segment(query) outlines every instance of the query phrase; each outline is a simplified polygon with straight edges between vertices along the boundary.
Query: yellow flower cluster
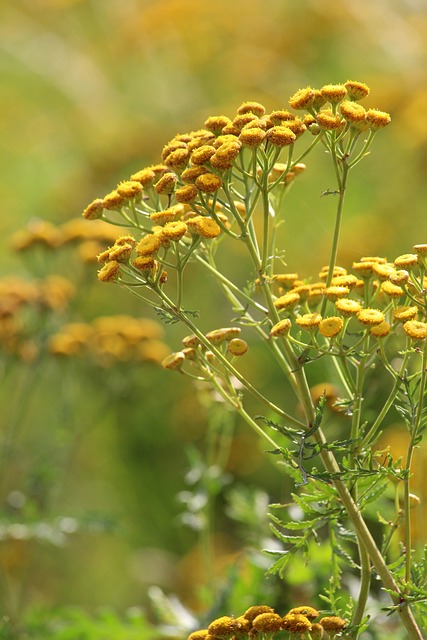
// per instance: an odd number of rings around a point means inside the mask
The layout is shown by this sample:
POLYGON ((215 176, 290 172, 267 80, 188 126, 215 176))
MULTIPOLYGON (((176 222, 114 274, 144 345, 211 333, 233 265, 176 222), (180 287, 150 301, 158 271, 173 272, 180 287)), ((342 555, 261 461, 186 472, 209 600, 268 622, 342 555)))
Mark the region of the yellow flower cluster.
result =
POLYGON ((342 338, 352 317, 356 323, 352 328, 366 329, 374 338, 384 338, 392 332, 407 336, 414 341, 426 339, 427 333, 427 279, 424 275, 427 264, 427 245, 421 244, 413 246, 413 253, 397 256, 393 262, 388 262, 386 258, 375 256, 363 257, 352 265, 353 273, 349 273, 342 267, 336 266, 333 274, 329 278, 328 267, 324 267, 319 274, 319 281, 307 282, 300 279, 297 273, 284 273, 274 275, 273 281, 278 287, 278 293, 274 302, 276 309, 285 316, 270 329, 270 336, 274 338, 289 334, 293 325, 306 331, 317 332, 329 339, 342 338), (321 315, 320 308, 327 311, 327 315, 321 315))
POLYGON ((241 332, 241 327, 227 327, 213 330, 205 334, 204 341, 192 333, 182 339, 183 349, 168 356, 163 360, 162 364, 165 369, 181 371, 184 364, 187 361, 200 370, 205 372, 209 368, 209 364, 215 362, 216 359, 213 353, 207 346, 210 345, 219 348, 224 355, 235 356, 242 356, 247 352, 248 348, 247 342, 239 337, 241 332))
POLYGON ((285 631, 290 636, 301 638, 309 632, 311 640, 319 640, 324 637, 324 631, 328 632, 328 637, 333 637, 348 626, 345 620, 337 616, 327 616, 320 618, 319 612, 311 606, 301 606, 293 608, 283 616, 275 612, 273 608, 267 605, 255 605, 248 608, 243 615, 237 617, 223 616, 211 622, 207 628, 194 631, 189 635, 188 640, 213 640, 231 638, 253 638, 261 634, 270 638, 276 634, 285 631))
POLYGON ((292 108, 298 110, 307 110, 314 118, 309 129, 314 133, 320 130, 343 130, 346 126, 359 130, 357 131, 375 130, 385 127, 391 122, 390 114, 376 109, 366 109, 357 102, 369 95, 370 90, 365 84, 355 81, 348 81, 343 84, 329 84, 319 89, 308 87, 299 90, 290 98, 289 103, 292 108))
POLYGON ((160 363, 165 357, 169 350, 163 341, 163 331, 158 322, 145 318, 136 318, 125 315, 100 316, 91 322, 75 322, 66 324, 56 333, 51 336, 48 343, 48 349, 51 354, 62 357, 79 357, 92 359, 98 366, 108 366, 117 361, 127 362, 131 361, 160 363))

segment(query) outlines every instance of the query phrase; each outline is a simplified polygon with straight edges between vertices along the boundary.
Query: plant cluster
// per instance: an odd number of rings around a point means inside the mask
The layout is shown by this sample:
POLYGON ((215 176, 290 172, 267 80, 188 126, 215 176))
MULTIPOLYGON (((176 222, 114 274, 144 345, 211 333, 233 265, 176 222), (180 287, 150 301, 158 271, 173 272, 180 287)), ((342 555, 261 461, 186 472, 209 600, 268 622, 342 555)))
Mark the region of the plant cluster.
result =
POLYGON ((264 105, 253 101, 243 103, 232 117, 217 115, 208 117, 202 129, 175 136, 163 149, 160 163, 137 171, 108 194, 89 203, 82 215, 88 220, 99 219, 128 228, 129 233, 119 237, 112 246, 98 255, 100 282, 119 284, 155 310, 165 323, 181 322, 191 332, 183 340, 183 347, 165 359, 163 365, 211 386, 266 443, 299 487, 293 497, 302 514, 300 519, 271 515, 272 528, 282 545, 271 571, 284 575, 292 554, 310 555, 309 540, 327 534, 333 566, 327 591, 333 612, 346 583, 342 565, 359 575, 359 593, 350 603, 346 637, 357 638, 367 625, 366 607, 375 574, 391 597, 390 613, 398 614, 410 638, 422 638, 411 604, 416 605, 418 619, 425 622, 427 594, 422 559, 418 561, 412 549, 410 510, 416 500, 410 492, 414 449, 420 444, 426 424, 427 341, 426 244, 421 243, 391 261, 379 256, 365 256, 346 268, 336 263, 350 173, 369 153, 376 134, 392 121, 388 113, 359 104, 370 92, 364 83, 350 81, 316 89, 305 87, 289 98, 289 107, 266 112, 264 105), (332 166, 337 186, 322 193, 337 204, 329 261, 313 279, 287 268, 282 230, 286 196, 292 186, 302 180, 306 159, 316 147, 323 148, 332 166), (197 310, 190 308, 192 269, 215 281, 231 307, 231 322, 225 328, 213 322, 207 331, 197 310), (283 392, 294 395, 294 401, 271 398, 269 390, 254 383, 242 357, 254 342, 263 345, 283 382, 283 392), (404 460, 395 460, 385 451, 380 462, 375 447, 391 412, 398 411, 410 437, 404 460), (382 539, 372 533, 372 506, 394 481, 402 488, 402 502, 397 501, 391 534, 388 519, 379 513, 373 520, 383 528, 382 539), (402 551, 393 556, 390 540, 398 529, 403 542, 402 551), (314 390, 312 373, 322 367, 324 388, 314 390), (232 255, 235 246, 240 268, 223 257, 232 255))

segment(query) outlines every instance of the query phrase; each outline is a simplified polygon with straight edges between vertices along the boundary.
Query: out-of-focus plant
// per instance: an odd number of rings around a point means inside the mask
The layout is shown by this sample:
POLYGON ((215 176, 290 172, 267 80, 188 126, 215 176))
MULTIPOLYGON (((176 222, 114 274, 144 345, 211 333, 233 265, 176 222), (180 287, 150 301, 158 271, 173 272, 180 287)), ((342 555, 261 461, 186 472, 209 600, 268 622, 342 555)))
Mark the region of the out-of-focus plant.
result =
POLYGON ((118 284, 155 310, 166 324, 179 322, 190 331, 180 350, 164 359, 163 366, 211 387, 268 446, 295 483, 294 511, 273 504, 270 524, 280 543, 270 573, 284 576, 293 557, 310 559, 313 540, 326 540, 330 551, 330 579, 319 596, 327 606, 323 617, 306 605, 281 616, 270 610, 263 614, 217 621, 194 637, 226 637, 283 632, 307 638, 330 637, 357 638, 370 625, 366 610, 374 575, 392 599, 387 612, 400 618, 409 638, 422 638, 419 625, 426 622, 425 558, 412 551, 411 510, 419 500, 411 491, 413 453, 421 441, 426 422, 425 401, 427 366, 426 244, 418 244, 392 262, 377 256, 366 256, 353 263, 350 271, 336 263, 345 202, 353 169, 368 155, 377 132, 389 124, 390 114, 359 104, 370 93, 366 84, 350 81, 342 84, 298 90, 288 103, 303 116, 282 108, 267 114, 262 103, 244 102, 231 118, 223 115, 208 117, 202 129, 175 136, 163 149, 161 163, 141 169, 108 194, 90 203, 82 215, 130 228, 130 232, 97 256, 100 263, 99 281, 118 284), (306 168, 302 162, 317 148, 323 149, 335 175, 336 186, 322 193, 337 205, 329 263, 312 279, 286 270, 283 230, 284 197, 306 168), (294 394, 295 402, 273 397, 243 364, 253 336, 253 346, 263 345, 284 387, 294 394), (397 409, 410 435, 404 458, 397 462, 387 452, 377 453, 375 448, 390 411, 397 409), (209 281, 217 283, 231 309, 231 325, 223 328, 213 316, 208 330, 194 305, 210 294, 209 281), (394 517, 390 517, 381 498, 391 483, 397 485, 394 517), (187 277, 197 269, 206 288, 193 293, 187 277), (345 585, 351 574, 358 576, 358 594, 349 598, 345 585), (325 383, 314 393, 310 381, 313 371, 321 370, 325 383), (402 533, 402 552, 391 552, 395 531, 402 533), (233 255, 227 264, 222 257, 233 255))
POLYGON ((89 513, 68 514, 62 504, 63 489, 84 437, 96 423, 96 416, 105 413, 113 392, 116 396, 125 388, 127 393, 140 393, 141 368, 160 363, 169 351, 163 340, 164 331, 160 323, 150 319, 134 317, 124 312, 119 315, 99 315, 89 320, 83 320, 84 306, 82 302, 93 287, 90 269, 93 264, 92 252, 102 250, 117 236, 118 231, 103 223, 96 223, 91 228, 83 221, 72 221, 58 227, 41 220, 36 220, 12 238, 13 248, 19 252, 31 275, 9 276, 0 279, 0 366, 2 410, 0 444, 0 572, 1 612, 5 637, 21 637, 23 613, 32 602, 37 561, 46 546, 63 547, 76 533, 96 531, 100 533, 110 530, 113 524, 110 514, 93 515, 89 513), (121 382, 126 376, 126 388, 121 382), (92 403, 84 401, 90 395, 92 403), (132 372, 134 384, 129 383, 132 372))

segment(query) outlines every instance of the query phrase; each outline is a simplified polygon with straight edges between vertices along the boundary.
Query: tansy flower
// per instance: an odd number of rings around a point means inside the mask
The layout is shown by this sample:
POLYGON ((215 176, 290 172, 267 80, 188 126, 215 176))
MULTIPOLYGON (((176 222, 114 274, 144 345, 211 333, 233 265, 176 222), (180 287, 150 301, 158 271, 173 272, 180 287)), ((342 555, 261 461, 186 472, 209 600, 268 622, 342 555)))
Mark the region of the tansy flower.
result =
POLYGON ((282 629, 282 617, 276 613, 263 613, 256 616, 252 622, 252 628, 261 633, 269 634, 270 633, 276 633, 282 629))
POLYGON ((162 230, 161 235, 169 240, 172 240, 177 242, 184 236, 187 231, 187 226, 185 222, 181 221, 173 221, 175 222, 170 222, 165 225, 162 230))
POLYGON ((393 318, 401 322, 405 322, 409 320, 413 320, 417 315, 418 309, 416 306, 401 306, 394 309, 393 314, 393 318))
POLYGON ((380 311, 376 309, 369 308, 365 308, 360 310, 357 314, 357 318, 362 324, 369 325, 373 326, 381 324, 385 319, 384 314, 380 311))
POLYGON ((286 273, 282 274, 275 274, 273 277, 275 282, 287 289, 291 289, 294 285, 296 281, 299 277, 298 273, 286 273))
POLYGON ((394 265, 397 267, 406 269, 406 268, 414 266, 418 264, 418 255, 416 254, 403 254, 405 255, 398 256, 394 261, 394 265))
POLYGON ((142 189, 142 185, 138 181, 134 181, 130 180, 131 181, 124 181, 119 184, 117 188, 117 192, 122 196, 126 198, 133 198, 137 196, 141 193, 142 189))
POLYGON ((296 136, 290 128, 281 126, 276 126, 269 129, 266 133, 266 138, 273 144, 280 147, 290 145, 296 140, 296 136))
POLYGON ((218 329, 211 331, 206 334, 206 338, 213 344, 217 345, 223 343, 221 342, 227 341, 240 335, 241 331, 240 327, 232 327, 228 328, 224 328, 218 329))
POLYGON ((291 321, 288 319, 283 319, 277 323, 271 328, 270 332, 270 336, 273 337, 278 337, 282 335, 286 335, 289 333, 291 326, 291 321))
POLYGON ((266 132, 262 129, 258 127, 252 127, 254 128, 243 129, 239 136, 239 139, 244 146, 251 147, 256 147, 260 145, 263 141, 266 136, 266 132))
POLYGON ((193 632, 189 635, 187 640, 205 640, 208 634, 208 630, 206 629, 202 629, 193 632))
POLYGON ((237 110, 238 114, 248 113, 249 112, 254 114, 259 117, 262 117, 265 113, 266 110, 264 106, 258 102, 252 101, 248 101, 242 103, 237 110))
POLYGON ((346 298, 350 292, 350 288, 345 286, 331 286, 324 289, 324 295, 328 300, 335 301, 341 298, 346 298))
POLYGON ((319 332, 324 336, 330 338, 334 337, 339 334, 343 326, 343 322, 342 318, 333 316, 325 318, 320 322, 319 327, 319 332))
MULTIPOLYGON (((343 267, 336 265, 333 269, 332 277, 336 277, 344 275, 347 275, 347 270, 343 267)), ((327 280, 329 273, 329 266, 324 266, 319 273, 319 278, 322 280, 327 280)))
POLYGON ((331 282, 331 286, 345 287, 349 287, 350 288, 356 285, 357 283, 357 277, 351 274, 347 274, 347 275, 336 276, 332 278, 331 282))
POLYGON ((345 86, 340 84, 336 85, 332 84, 328 84, 321 88, 320 91, 321 95, 328 101, 331 103, 337 103, 341 101, 347 94, 347 90, 345 86))
POLYGON ((252 621, 261 614, 266 613, 274 613, 274 609, 267 605, 253 605, 247 609, 243 615, 243 617, 250 621, 252 621))
POLYGON ((155 255, 161 246, 161 239, 160 235, 156 234, 150 234, 143 237, 138 244, 136 248, 137 254, 141 256, 150 256, 155 255))
POLYGON ((206 193, 213 193, 219 190, 222 185, 222 181, 220 177, 211 173, 207 173, 200 176, 195 180, 195 184, 197 188, 206 193))
POLYGON ((370 328, 370 334, 375 337, 380 338, 387 336, 390 332, 391 329, 390 324, 386 321, 381 322, 381 323, 370 328))
POLYGON ((309 619, 310 621, 316 618, 319 614, 317 610, 312 607, 308 606, 300 606, 295 608, 294 608, 289 611, 288 614, 298 614, 303 615, 309 619))
POLYGON ((128 261, 132 253, 133 247, 130 243, 125 243, 123 244, 115 245, 111 248, 109 252, 109 256, 111 260, 115 260, 121 263, 124 263, 128 261))
POLYGON ((310 632, 311 640, 322 640, 324 633, 323 627, 318 623, 313 624, 310 632))
POLYGON ((341 618, 337 616, 328 616, 322 618, 319 622, 326 631, 331 632, 338 632, 345 628, 347 622, 341 618))
POLYGON ((177 213, 176 209, 171 207, 162 211, 150 213, 150 219, 157 225, 163 225, 167 223, 167 222, 171 222, 175 220, 177 213))
POLYGON ((409 278, 409 272, 403 269, 399 269, 390 275, 390 281, 394 284, 398 284, 396 285, 408 283, 409 278))
POLYGON ((191 158, 191 163, 194 165, 202 165, 208 162, 213 155, 214 155, 216 151, 215 147, 208 145, 202 145, 193 151, 191 158))
POLYGON ((237 157, 240 151, 241 147, 240 141, 236 138, 238 144, 234 142, 225 142, 220 145, 216 150, 215 154, 210 158, 210 164, 216 169, 223 171, 227 169, 232 167, 234 161, 237 157))
POLYGON ((161 364, 162 364, 163 368, 170 370, 181 370, 182 366, 185 361, 185 355, 181 352, 177 352, 171 354, 164 359, 161 364))
POLYGON ((327 130, 334 130, 340 128, 343 122, 338 114, 334 114, 331 109, 326 109, 317 113, 316 119, 317 123, 322 129, 327 130))
POLYGON ((370 92, 369 88, 366 84, 355 81, 348 80, 344 85, 346 88, 348 97, 352 100, 360 100, 368 96, 370 92))
POLYGON ((311 630, 311 623, 309 619, 305 616, 301 614, 288 614, 283 617, 282 624, 282 628, 292 634, 301 634, 311 630))
POLYGON ((387 263, 383 264, 379 263, 373 263, 372 271, 382 280, 386 280, 390 278, 389 277, 395 273, 395 269, 393 265, 387 263))
POLYGON ((306 87, 297 91, 289 100, 289 104, 292 108, 297 110, 310 108, 313 104, 315 96, 314 90, 310 87, 306 87))
POLYGON ((197 178, 205 173, 208 173, 208 171, 205 167, 201 166, 193 166, 195 167, 190 167, 184 170, 181 175, 182 182, 193 184, 197 178))
POLYGON ((248 346, 247 342, 239 338, 232 338, 228 344, 228 348, 227 349, 229 353, 236 356, 240 356, 245 354, 248 350, 248 346))
POLYGON ((417 244, 413 246, 413 249, 414 253, 421 255, 423 255, 427 254, 427 244, 425 243, 423 244, 417 244))
POLYGON ((426 323, 413 320, 410 320, 404 323, 403 328, 406 334, 411 338, 415 340, 424 340, 427 335, 427 325, 426 323))
POLYGON ((177 176, 173 173, 165 173, 155 185, 154 187, 157 194, 162 195, 169 195, 173 193, 177 180, 177 176))
POLYGON ((344 316, 347 317, 357 314, 362 308, 360 303, 354 300, 344 298, 336 300, 335 304, 336 309, 344 316))
POLYGON ((296 318, 296 322, 300 327, 309 331, 314 329, 318 327, 322 320, 322 316, 318 313, 308 313, 310 314, 305 314, 296 318))
POLYGON ((155 268, 156 262, 150 254, 146 256, 138 256, 132 263, 135 268, 142 273, 146 274, 150 272, 155 268))
POLYGON ((235 619, 231 617, 227 616, 223 616, 211 622, 211 623, 208 627, 208 631, 209 635, 217 637, 228 637, 234 634, 237 629, 237 625, 235 619))
MULTIPOLYGON (((349 100, 344 100, 340 105, 340 111, 342 115, 346 120, 352 124, 360 125, 366 123, 366 112, 363 106, 349 100)), ((365 125, 368 126, 368 123, 365 125)))
POLYGON ((221 133, 223 128, 227 125, 231 123, 231 119, 223 114, 218 116, 212 116, 208 117, 204 124, 205 128, 210 131, 217 135, 221 133))
POLYGON ((165 160, 165 164, 169 167, 174 169, 178 171, 183 170, 187 165, 190 154, 190 150, 186 148, 184 149, 177 149, 173 151, 167 156, 165 160))
POLYGON ((391 117, 388 113, 374 109, 368 109, 366 116, 366 120, 370 125, 371 129, 376 130, 384 127, 388 125, 391 121, 391 117))
POLYGON ((156 176, 155 172, 151 169, 146 168, 139 171, 131 175, 131 180, 139 182, 143 187, 149 187, 154 183, 156 176))
POLYGON ((124 200, 123 196, 120 195, 117 190, 113 190, 103 198, 103 208, 110 210, 113 209, 119 209, 122 205, 124 200))
POLYGON ((392 298, 398 298, 402 297, 405 293, 403 289, 399 286, 389 281, 385 281, 381 284, 380 291, 383 293, 387 295, 392 298))
POLYGON ((300 295, 296 292, 290 292, 276 299, 274 303, 275 308, 279 310, 295 306, 300 300, 300 295))
POLYGON ((183 141, 174 139, 164 146, 161 155, 162 160, 165 160, 170 154, 176 150, 181 149, 187 149, 187 144, 183 141))
POLYGON ((186 184, 176 190, 175 195, 176 200, 180 203, 187 204, 193 202, 197 198, 198 194, 197 187, 193 184, 186 184))
POLYGON ((87 206, 83 212, 82 216, 87 219, 90 220, 98 219, 102 217, 104 207, 104 203, 103 199, 97 198, 87 206))
POLYGON ((102 282, 111 282, 115 281, 119 278, 120 272, 120 262, 112 260, 108 262, 99 270, 97 275, 99 280, 102 282))

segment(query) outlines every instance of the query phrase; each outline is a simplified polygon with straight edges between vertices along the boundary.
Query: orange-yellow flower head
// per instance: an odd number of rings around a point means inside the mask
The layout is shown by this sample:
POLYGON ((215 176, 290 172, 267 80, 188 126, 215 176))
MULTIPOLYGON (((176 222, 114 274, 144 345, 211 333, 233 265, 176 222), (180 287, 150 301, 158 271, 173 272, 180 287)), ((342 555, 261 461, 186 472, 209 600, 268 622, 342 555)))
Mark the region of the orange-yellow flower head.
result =
POLYGON ((245 354, 248 350, 248 346, 247 342, 240 338, 234 338, 229 341, 228 345, 228 349, 227 349, 229 353, 235 356, 241 356, 245 354))
POLYGON ((247 609, 243 615, 243 617, 252 622, 258 615, 265 613, 274 613, 274 609, 267 605, 253 605, 247 609))
POLYGON ((366 116, 366 120, 369 124, 372 130, 375 130, 386 127, 391 121, 391 117, 389 113, 377 110, 378 109, 368 109, 366 116))
POLYGON ((370 328, 370 334, 375 337, 379 338, 383 338, 389 334, 391 329, 390 324, 386 321, 381 322, 381 323, 370 328))
POLYGON ((320 322, 319 327, 319 331, 324 337, 332 338, 338 335, 341 331, 343 327, 343 322, 342 318, 333 316, 325 318, 320 322))
POLYGON ((304 109, 309 109, 313 104, 315 97, 315 91, 311 87, 307 87, 297 91, 289 100, 289 104, 292 108, 297 110, 304 109))
POLYGON ((383 313, 377 309, 365 308, 360 310, 357 314, 357 318, 362 324, 372 326, 378 325, 384 322, 385 318, 383 313))
POLYGON ((195 180, 195 184, 197 188, 201 191, 205 193, 213 193, 219 190, 222 186, 222 181, 220 177, 211 173, 207 173, 200 176, 195 180))
POLYGON ((315 619, 319 614, 317 610, 312 607, 303 605, 305 606, 300 606, 292 609, 287 613, 290 614, 296 614, 303 615, 309 619, 310 621, 315 619))
POLYGON ((279 310, 294 307, 300 301, 300 297, 299 293, 295 292, 289 292, 278 298, 274 301, 274 306, 279 310))
POLYGON ((106 263, 98 272, 98 279, 102 282, 112 282, 117 281, 120 275, 120 262, 112 260, 106 263))
POLYGON ((349 299, 345 298, 336 300, 335 305, 336 309, 345 317, 349 317, 357 314, 362 308, 360 303, 354 300, 349 299))
POLYGON ((310 331, 316 329, 320 324, 322 320, 322 316, 318 313, 309 313, 304 315, 296 317, 296 324, 305 330, 310 331))
POLYGON ((223 114, 218 116, 212 116, 208 117, 204 124, 205 128, 209 131, 213 132, 214 134, 219 135, 222 131, 225 126, 231 124, 231 119, 223 114))
POLYGON ((273 337, 277 337, 288 334, 291 328, 291 321, 288 319, 283 319, 277 323, 271 328, 270 332, 270 336, 273 337))
POLYGON ((252 628, 261 633, 267 634, 276 633, 282 629, 282 617, 276 613, 260 613, 252 622, 252 628))
POLYGON ((312 626, 310 620, 305 616, 301 614, 291 614, 289 613, 283 617, 282 624, 282 628, 289 633, 294 634, 302 634, 306 632, 311 630, 312 626))
POLYGON ((262 129, 258 127, 243 129, 239 136, 239 139, 243 146, 250 147, 257 147, 261 145, 264 140, 266 136, 266 132, 262 129))
POLYGON ((173 193, 177 180, 177 176, 173 173, 165 173, 155 185, 155 190, 157 194, 162 195, 169 195, 173 193))
POLYGON ((83 212, 83 217, 90 220, 98 219, 102 217, 104 207, 104 203, 103 199, 97 198, 87 206, 83 212))
POLYGON ((161 237, 157 234, 148 234, 141 239, 136 248, 136 253, 141 256, 153 256, 157 253, 161 246, 161 237))
POLYGON ((266 138, 273 144, 280 147, 287 146, 291 144, 296 140, 296 136, 294 132, 290 128, 281 126, 276 126, 269 129, 266 133, 266 138))
POLYGON ((258 117, 262 117, 265 113, 266 110, 264 106, 258 102, 252 101, 248 101, 242 103, 237 110, 238 114, 248 113, 252 113, 258 117))
POLYGON ((355 81, 348 80, 345 85, 349 99, 355 101, 360 100, 368 96, 370 92, 369 88, 366 84, 355 81))
POLYGON ((327 130, 335 130, 340 128, 345 121, 346 120, 342 121, 340 116, 329 109, 325 109, 317 113, 316 119, 317 123, 322 129, 327 130))
POLYGON ((175 241, 177 242, 184 236, 187 231, 187 226, 185 222, 181 221, 173 221, 175 222, 170 222, 166 224, 163 228, 161 232, 161 236, 169 240, 175 241))
POLYGON ((142 188, 141 182, 130 180, 128 181, 124 181, 119 184, 117 188, 118 193, 125 198, 133 198, 141 194, 142 188))
POLYGON ((329 102, 333 104, 339 103, 347 94, 347 90, 345 86, 340 84, 336 85, 332 84, 328 84, 321 88, 320 92, 323 97, 329 102))
POLYGON ((328 616, 322 618, 319 622, 326 631, 336 633, 343 630, 347 626, 347 622, 341 618, 337 616, 328 616))
POLYGON ((416 340, 424 340, 427 335, 427 325, 425 322, 421 322, 413 320, 410 320, 404 323, 403 328, 405 332, 411 339, 416 340))

